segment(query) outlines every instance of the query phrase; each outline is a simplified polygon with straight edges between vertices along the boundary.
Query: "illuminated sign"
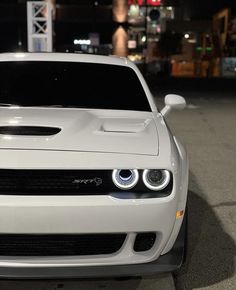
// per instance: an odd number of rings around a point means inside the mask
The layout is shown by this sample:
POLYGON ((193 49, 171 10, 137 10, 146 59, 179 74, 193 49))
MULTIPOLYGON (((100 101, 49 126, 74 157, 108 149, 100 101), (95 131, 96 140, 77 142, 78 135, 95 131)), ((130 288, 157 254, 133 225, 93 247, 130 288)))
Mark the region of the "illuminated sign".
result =
POLYGON ((129 0, 128 3, 130 5, 139 5, 139 6, 143 4, 144 1, 142 0, 129 0))
POLYGON ((139 5, 139 6, 147 4, 147 5, 154 6, 160 6, 162 4, 162 0, 128 0, 128 5, 139 5))
POLYGON ((152 6, 160 6, 162 1, 160 0, 147 0, 147 3, 152 6))
POLYGON ((156 6, 160 6, 162 3, 161 4, 162 0, 129 0, 128 2, 129 6, 132 5, 140 5, 138 6, 145 5, 156 6))

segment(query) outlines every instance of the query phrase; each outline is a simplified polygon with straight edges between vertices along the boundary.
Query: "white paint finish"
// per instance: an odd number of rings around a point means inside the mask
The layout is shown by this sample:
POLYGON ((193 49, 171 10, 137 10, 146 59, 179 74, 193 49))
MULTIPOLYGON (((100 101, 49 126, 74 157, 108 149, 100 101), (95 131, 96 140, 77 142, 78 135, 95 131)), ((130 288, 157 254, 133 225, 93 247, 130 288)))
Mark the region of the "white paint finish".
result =
POLYGON ((81 196, 77 197, 71 196, 3 196, 0 199, 0 232, 9 233, 72 233, 130 233, 130 235, 121 251, 112 255, 84 257, 59 257, 31 258, 30 259, 4 257, 0 258, 0 266, 14 265, 11 263, 17 263, 22 266, 28 263, 42 266, 47 265, 51 266, 64 264, 69 265, 95 265, 137 263, 147 262, 157 259, 165 245, 172 231, 175 220, 175 212, 177 204, 177 200, 174 192, 171 196, 159 199, 146 199, 140 200, 134 199, 126 200, 122 200, 106 196, 81 196), (158 237, 156 245, 149 251, 145 253, 137 253, 133 252, 133 240, 131 233, 154 231, 158 233, 158 237))
POLYGON ((146 231, 157 231, 164 228, 163 221, 159 217, 166 211, 170 211, 167 220, 173 219, 172 209, 177 207, 177 203, 174 195, 165 198, 157 199, 119 199, 109 196, 3 196, 0 197, 0 231, 5 232, 40 233, 45 232, 50 233, 60 233, 67 232, 74 233, 78 232, 82 233, 97 232, 119 232, 146 231), (28 219, 29 215, 33 218, 28 219))
POLYGON ((158 155, 158 136, 156 127, 152 112, 133 112, 127 111, 105 110, 70 109, 56 108, 44 108, 0 108, 0 126, 31 126, 56 127, 61 128, 61 132, 53 136, 12 136, 0 135, 0 148, 13 149, 23 149, 79 151, 100 152, 154 155, 158 155))
POLYGON ((185 108, 186 107, 186 103, 185 99, 181 96, 173 94, 170 94, 165 96, 165 107, 161 110, 161 114, 164 116, 166 116, 172 109, 181 110, 185 108))
POLYGON ((156 157, 156 156, 137 155, 125 154, 106 153, 84 152, 56 151, 30 150, 11 150, 1 149, 0 152, 1 168, 11 169, 112 169, 116 168, 121 169, 140 168, 165 168, 171 170, 175 170, 177 164, 170 165, 169 159, 165 159, 165 155, 156 157))

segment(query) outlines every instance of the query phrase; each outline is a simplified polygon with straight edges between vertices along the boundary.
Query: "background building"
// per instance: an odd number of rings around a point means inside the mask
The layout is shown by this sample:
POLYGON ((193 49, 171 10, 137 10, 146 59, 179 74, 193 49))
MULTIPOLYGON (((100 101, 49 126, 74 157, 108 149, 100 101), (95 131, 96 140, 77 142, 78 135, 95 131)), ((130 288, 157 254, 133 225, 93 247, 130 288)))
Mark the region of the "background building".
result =
MULTIPOLYGON (((230 0, 200 1, 188 0, 46 0, 53 4, 53 51, 68 52, 105 54, 113 54, 126 56, 140 67, 146 75, 151 74, 162 76, 189 77, 235 77, 236 58, 236 2, 230 0)), ((0 30, 1 36, 0 51, 27 51, 27 21, 26 0, 0 0, 0 30)))

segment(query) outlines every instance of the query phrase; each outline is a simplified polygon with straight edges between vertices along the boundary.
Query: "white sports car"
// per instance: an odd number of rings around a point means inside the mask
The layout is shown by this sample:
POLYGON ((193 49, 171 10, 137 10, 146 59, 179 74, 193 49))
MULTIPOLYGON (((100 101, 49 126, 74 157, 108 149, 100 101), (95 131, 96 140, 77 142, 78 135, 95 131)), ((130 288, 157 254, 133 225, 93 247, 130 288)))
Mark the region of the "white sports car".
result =
POLYGON ((45 53, 0 54, 0 277, 14 278, 78 277, 140 275, 176 270, 184 260, 186 229, 186 206, 188 183, 188 161, 184 148, 167 127, 164 117, 172 108, 182 109, 185 105, 185 99, 176 95, 168 95, 165 99, 165 107, 159 112, 144 79, 136 66, 124 58, 107 56, 45 53))

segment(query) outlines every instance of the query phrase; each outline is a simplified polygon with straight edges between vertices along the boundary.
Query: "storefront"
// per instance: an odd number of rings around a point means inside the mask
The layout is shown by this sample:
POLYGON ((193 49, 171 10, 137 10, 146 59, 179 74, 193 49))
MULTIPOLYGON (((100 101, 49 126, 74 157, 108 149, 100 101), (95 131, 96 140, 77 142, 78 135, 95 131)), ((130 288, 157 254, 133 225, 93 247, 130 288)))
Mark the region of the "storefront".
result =
POLYGON ((160 38, 161 33, 163 33, 166 29, 166 21, 174 18, 174 8, 169 6, 168 7, 161 5, 163 4, 161 0, 128 0, 128 57, 133 61, 138 63, 143 62, 147 63, 152 61, 157 58, 157 44, 160 38))

